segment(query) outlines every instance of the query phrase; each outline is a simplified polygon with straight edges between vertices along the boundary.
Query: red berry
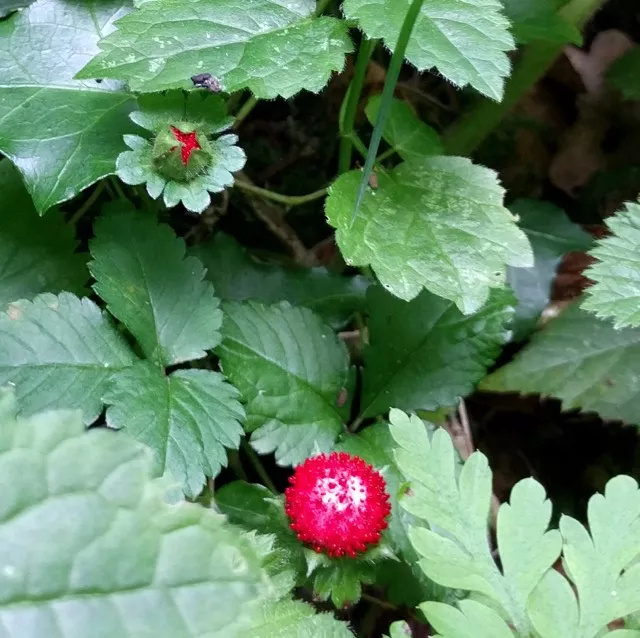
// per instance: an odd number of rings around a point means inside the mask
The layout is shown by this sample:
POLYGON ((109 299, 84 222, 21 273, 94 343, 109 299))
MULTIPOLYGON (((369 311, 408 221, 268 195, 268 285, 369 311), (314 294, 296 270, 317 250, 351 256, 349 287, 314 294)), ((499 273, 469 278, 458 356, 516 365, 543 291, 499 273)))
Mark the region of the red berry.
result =
POLYGON ((193 151, 201 148, 201 147, 197 139, 197 131, 187 132, 183 132, 171 125, 171 130, 177 141, 180 142, 181 148, 181 155, 182 163, 186 166, 193 151))
POLYGON ((300 541, 310 546, 317 552, 323 552, 332 557, 348 556, 353 557, 367 549, 367 545, 373 545, 379 542, 382 532, 387 526, 386 518, 391 510, 384 477, 360 457, 335 452, 328 455, 324 454, 310 458, 297 467, 289 480, 292 485, 285 490, 285 510, 290 520, 290 526, 300 541))

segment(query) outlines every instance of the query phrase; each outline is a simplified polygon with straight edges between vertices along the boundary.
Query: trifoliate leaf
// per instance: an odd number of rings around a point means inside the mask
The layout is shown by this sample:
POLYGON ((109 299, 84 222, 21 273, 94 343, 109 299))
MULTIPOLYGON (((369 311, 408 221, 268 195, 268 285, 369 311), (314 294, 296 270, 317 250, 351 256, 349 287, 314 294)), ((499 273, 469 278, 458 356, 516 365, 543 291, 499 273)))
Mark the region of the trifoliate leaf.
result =
POLYGON ((212 239, 193 248, 189 252, 200 260, 207 269, 205 277, 213 283, 217 295, 226 300, 243 301, 249 299, 270 303, 283 300, 310 308, 334 327, 342 327, 356 311, 363 311, 365 307, 365 293, 370 281, 361 276, 347 277, 333 273, 322 267, 311 268, 285 267, 256 260, 229 235, 217 233, 212 239))
POLYGON ((133 364, 136 359, 125 340, 102 311, 90 299, 80 299, 69 293, 62 293, 58 296, 46 293, 36 296, 33 301, 12 302, 0 316, 0 386, 10 383, 14 385, 22 413, 28 415, 46 409, 67 408, 82 409, 85 424, 93 423, 102 409, 101 397, 112 374, 133 364))
POLYGON ((631 326, 635 327, 640 326, 640 204, 628 203, 622 211, 607 220, 607 225, 612 235, 600 240, 590 254, 600 260, 585 271, 584 275, 596 283, 587 290, 587 295, 582 304, 582 308, 593 312, 600 318, 612 319, 616 328, 631 326))
POLYGON ((153 162, 153 144, 144 138, 134 135, 126 135, 124 141, 131 150, 125 151, 118 156, 116 164, 116 173, 123 182, 132 185, 146 184, 146 189, 151 198, 156 199, 162 195, 165 205, 170 208, 182 203, 185 208, 193 212, 202 213, 209 205, 211 201, 210 193, 218 193, 234 183, 233 173, 241 169, 247 160, 244 151, 236 145, 238 137, 229 133, 209 142, 211 156, 209 166, 190 180, 178 181, 160 173, 153 162))
POLYGON ((158 365, 165 366, 200 358, 219 343, 222 314, 211 283, 203 281, 204 268, 196 258, 185 256, 185 245, 167 225, 158 225, 154 218, 137 212, 124 212, 101 217, 96 224, 96 236, 90 245, 93 260, 89 267, 96 280, 94 289, 106 301, 109 311, 122 322, 137 339, 146 357, 158 365))
POLYGON ((347 381, 348 357, 345 346, 325 324, 311 311, 305 308, 296 308, 285 302, 270 306, 252 302, 243 303, 227 302, 224 307, 223 342, 218 351, 224 373, 241 392, 247 411, 247 431, 252 432, 251 444, 260 454, 275 452, 277 462, 282 465, 291 465, 301 462, 315 451, 329 451, 344 426, 337 407, 338 396, 347 381))
POLYGON ((470 393, 497 356, 510 334, 506 326, 513 313, 513 298, 506 290, 494 290, 485 306, 473 315, 463 315, 452 302, 425 291, 408 303, 397 299, 378 286, 371 286, 366 297, 370 308, 369 345, 364 349, 363 390, 361 405, 361 416, 370 417, 384 413, 393 405, 407 410, 414 409, 434 410, 443 406, 456 405, 460 397, 470 393))
POLYGON ((219 373, 199 369, 179 370, 166 377, 161 370, 146 362, 140 363, 115 375, 103 398, 108 405, 107 424, 115 428, 125 428, 129 434, 152 449, 159 471, 169 473, 180 482, 184 492, 191 497, 198 496, 206 477, 215 477, 226 463, 226 448, 237 449, 243 431, 241 423, 245 414, 238 400, 238 393, 219 373))
POLYGON ((394 295, 406 300, 415 298, 423 288, 452 301, 467 315, 479 310, 488 298, 490 288, 502 286, 505 282, 506 264, 525 267, 532 266, 532 254, 527 238, 514 222, 514 217, 502 204, 504 192, 492 171, 459 157, 430 157, 418 162, 403 163, 388 173, 378 172, 378 188, 367 190, 356 219, 352 222, 354 204, 361 177, 360 171, 351 171, 338 178, 331 188, 326 204, 327 219, 336 229, 336 240, 347 262, 358 266, 371 265, 383 285, 394 295))
POLYGON ((640 329, 627 328, 617 331, 610 322, 601 320, 574 304, 533 337, 529 344, 510 362, 483 380, 479 385, 482 390, 553 396, 562 400, 564 409, 578 409, 597 412, 602 418, 640 423, 640 379, 636 372, 640 363, 640 329))
POLYGON ((0 398, 0 474, 4 482, 0 522, 0 622, 4 635, 22 638, 140 638, 147 635, 156 638, 236 638, 245 635, 257 601, 266 594, 258 556, 237 529, 229 528, 221 517, 202 507, 185 503, 167 504, 163 484, 150 479, 150 453, 125 435, 98 428, 85 432, 78 412, 51 412, 15 421, 12 396, 5 392, 0 398))
POLYGON ((313 607, 301 601, 296 600, 266 601, 255 617, 249 633, 252 638, 353 638, 353 635, 345 623, 339 621, 330 613, 316 613, 313 607))
POLYGON ((640 46, 636 46, 614 62, 611 66, 607 74, 607 79, 609 83, 620 91, 624 97, 630 100, 636 100, 640 99, 640 46))
POLYGON ((512 31, 517 41, 523 44, 535 41, 547 41, 561 44, 566 43, 581 44, 581 35, 578 28, 558 13, 558 9, 562 5, 562 1, 554 0, 503 0, 505 14, 512 23, 512 31))
POLYGON ((70 0, 41 0, 0 23, 0 150, 20 169, 37 211, 41 214, 55 204, 69 199, 99 179, 114 172, 116 157, 123 148, 122 135, 134 129, 127 115, 133 105, 132 96, 111 82, 79 81, 73 79, 74 74, 97 52, 97 39, 113 30, 113 21, 128 12, 127 3, 122 0, 109 0, 78 2, 70 0))
MULTIPOLYGON (((399 99, 393 99, 383 130, 383 136, 386 142, 405 160, 419 160, 428 155, 439 155, 443 153, 443 147, 439 137, 435 130, 417 118, 409 104, 399 99)), ((375 125, 380 107, 381 97, 377 94, 368 101, 365 111, 367 118, 371 124, 375 125)))
MULTIPOLYGON (((458 474, 456 468, 454 447, 448 433, 438 429, 430 440, 418 417, 410 417, 396 409, 390 412, 391 432, 399 447, 395 452, 397 466, 411 482, 411 492, 400 502, 410 513, 427 521, 431 529, 421 526, 412 527, 409 534, 414 547, 422 557, 419 564, 429 578, 445 586, 477 592, 487 597, 505 613, 523 637, 531 633, 531 624, 526 612, 526 602, 531 592, 559 556, 561 548, 561 539, 558 530, 547 531, 552 509, 542 486, 531 478, 516 483, 511 493, 510 504, 503 504, 498 513, 497 541, 502 567, 500 572, 492 557, 487 528, 492 489, 491 473, 485 456, 479 452, 472 453, 458 474)), ((497 615, 484 605, 482 610, 461 607, 462 615, 444 616, 439 605, 436 610, 437 619, 458 624, 468 619, 470 631, 478 618, 485 617, 493 628, 500 626, 497 615)), ((444 634, 445 638, 464 635, 453 631, 444 634)), ((430 621, 429 606, 423 609, 430 621)))
POLYGON ((197 123, 199 131, 207 135, 221 132, 231 127, 233 123, 233 118, 227 115, 226 101, 219 95, 214 95, 210 93, 175 91, 142 95, 137 98, 138 108, 130 114, 131 120, 148 131, 157 132, 169 122, 187 121, 197 123))
POLYGON ((592 238, 577 225, 571 222, 562 210, 549 203, 537 200, 520 199, 515 201, 509 208, 520 220, 519 224, 526 234, 532 246, 534 255, 534 265, 529 268, 508 267, 507 272, 507 281, 517 297, 518 302, 513 323, 514 339, 521 340, 527 337, 535 328, 540 315, 550 300, 551 290, 557 267, 566 252, 587 250, 592 245, 592 238))
MULTIPOLYGON (((426 0, 415 23, 406 52, 406 59, 421 71, 435 67, 446 78, 454 84, 463 87, 469 84, 488 97, 498 100, 502 97, 505 77, 509 74, 510 65, 506 52, 513 49, 515 45, 509 30, 509 22, 502 13, 502 3, 498 0, 449 0, 445 3, 435 0, 426 0)), ((347 19, 357 20, 359 25, 369 38, 383 38, 386 46, 392 49, 396 45, 404 19, 411 4, 411 0, 345 0, 342 6, 347 19)))
POLYGON ((291 0, 285 3, 277 0, 246 0, 239 4, 234 0, 159 0, 147 3, 117 23, 117 31, 99 42, 101 51, 76 77, 110 77, 126 81, 134 91, 151 92, 174 88, 188 88, 192 86, 190 78, 194 73, 209 72, 217 77, 225 91, 231 93, 247 87, 258 98, 290 97, 303 89, 317 92, 323 88, 332 72, 343 70, 345 55, 352 47, 344 21, 329 17, 313 18, 316 0, 291 0))
POLYGON ((43 219, 39 217, 17 171, 8 160, 0 162, 0 259, 0 308, 4 308, 7 303, 21 299, 29 299, 40 292, 58 292, 64 290, 81 294, 88 277, 88 272, 85 267, 86 257, 74 252, 77 244, 72 227, 65 224, 60 214, 54 211, 43 219))

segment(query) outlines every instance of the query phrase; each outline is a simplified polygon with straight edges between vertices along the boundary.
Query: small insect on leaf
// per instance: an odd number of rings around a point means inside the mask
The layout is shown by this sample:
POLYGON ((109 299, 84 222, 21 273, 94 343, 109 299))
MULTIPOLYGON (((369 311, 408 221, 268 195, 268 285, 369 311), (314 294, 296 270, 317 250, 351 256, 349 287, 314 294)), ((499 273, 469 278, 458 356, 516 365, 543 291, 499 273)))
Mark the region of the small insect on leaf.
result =
POLYGON ((191 76, 191 80, 196 88, 204 88, 208 90, 213 93, 218 93, 222 91, 222 87, 220 81, 209 73, 202 73, 191 76))
POLYGON ((372 171, 368 179, 369 186, 373 189, 377 189, 379 184, 378 181, 378 177, 376 173, 372 171))

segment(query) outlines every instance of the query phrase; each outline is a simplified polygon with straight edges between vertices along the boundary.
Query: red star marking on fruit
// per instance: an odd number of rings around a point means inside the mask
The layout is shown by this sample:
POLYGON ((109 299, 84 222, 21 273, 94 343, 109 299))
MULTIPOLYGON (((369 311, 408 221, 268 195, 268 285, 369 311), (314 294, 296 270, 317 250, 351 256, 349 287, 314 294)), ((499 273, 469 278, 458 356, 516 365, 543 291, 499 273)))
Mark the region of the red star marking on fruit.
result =
MULTIPOLYGON (((201 147, 196 138, 198 133, 195 131, 186 133, 181 131, 172 125, 171 130, 173 134, 180 143, 181 147, 181 155, 182 163, 186 166, 193 151, 201 148, 201 147)), ((173 151, 177 146, 172 149, 173 151)))
POLYGON ((380 541, 381 533, 387 526, 386 518, 391 510, 384 477, 371 466, 359 457, 343 453, 324 454, 310 458, 296 468, 293 476, 289 479, 291 486, 285 490, 285 510, 290 520, 290 526, 300 541, 310 546, 317 552, 323 552, 332 557, 348 556, 353 557, 380 541))

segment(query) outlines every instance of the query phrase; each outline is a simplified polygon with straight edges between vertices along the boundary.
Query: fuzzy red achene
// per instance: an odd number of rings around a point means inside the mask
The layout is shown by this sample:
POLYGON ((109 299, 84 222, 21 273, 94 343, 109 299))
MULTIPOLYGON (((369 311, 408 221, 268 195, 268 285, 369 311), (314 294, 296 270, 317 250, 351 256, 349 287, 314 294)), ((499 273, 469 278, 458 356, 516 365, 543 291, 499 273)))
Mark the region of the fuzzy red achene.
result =
POLYGON ((297 467, 289 480, 292 485, 285 490, 285 510, 290 520, 290 527, 296 533, 299 540, 313 548, 317 552, 323 552, 332 557, 348 556, 353 557, 367 549, 367 545, 378 544, 382 532, 387 526, 386 518, 391 510, 384 477, 369 464, 359 457, 344 453, 334 453, 327 455, 323 454, 308 459, 297 467))
POLYGON ((182 162, 186 167, 190 156, 193 151, 202 148, 196 139, 197 135, 196 131, 186 133, 181 131, 172 125, 171 130, 173 134, 180 143, 181 147, 181 156, 182 162))

